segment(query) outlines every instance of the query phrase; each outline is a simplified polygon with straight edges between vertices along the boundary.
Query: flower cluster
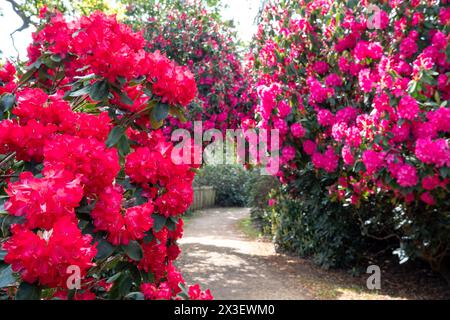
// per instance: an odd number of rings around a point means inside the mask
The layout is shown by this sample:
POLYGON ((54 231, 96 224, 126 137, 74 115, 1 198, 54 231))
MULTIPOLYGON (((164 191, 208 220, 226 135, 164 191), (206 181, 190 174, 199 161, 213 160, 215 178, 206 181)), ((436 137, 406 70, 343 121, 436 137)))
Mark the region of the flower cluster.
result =
POLYGON ((16 84, 14 82, 14 77, 16 73, 16 69, 12 63, 8 62, 3 67, 0 71, 0 94, 9 93, 10 93, 16 88, 16 84))
MULTIPOLYGON (((447 196, 438 190, 424 190, 419 182, 433 172, 445 186, 449 183, 447 171, 439 169, 449 167, 448 125, 450 110, 447 105, 450 65, 447 57, 449 38, 442 20, 432 18, 434 13, 445 17, 446 7, 430 3, 397 1, 377 7, 375 19, 364 12, 370 4, 366 1, 356 6, 325 0, 299 2, 295 7, 281 9, 284 5, 274 2, 266 5, 256 39, 256 50, 250 63, 255 65, 258 79, 257 90, 260 100, 254 111, 259 115, 259 127, 279 129, 283 146, 283 170, 279 175, 289 176, 298 161, 311 161, 315 168, 330 174, 345 175, 350 173, 357 184, 362 179, 367 188, 383 186, 383 193, 396 189, 395 196, 402 201, 420 200, 423 193, 427 193, 426 198, 435 197, 443 199, 447 196), (327 22, 323 19, 313 20, 317 13, 334 18, 327 22), (277 25, 270 23, 271 17, 284 22, 277 25), (292 147, 303 151, 296 153, 285 151, 292 147), (338 15, 343 18, 338 20, 334 15, 338 15), (275 34, 281 35, 274 41, 275 34)), ((368 190, 352 187, 352 182, 346 186, 348 199, 361 198, 368 190)))
MULTIPOLYGON (((256 126, 265 129, 279 129, 281 152, 281 168, 277 175, 295 197, 299 196, 299 185, 316 185, 321 187, 310 191, 319 193, 318 189, 329 193, 329 202, 335 202, 346 210, 351 203, 355 211, 369 204, 378 209, 379 213, 371 213, 364 223, 363 234, 369 227, 398 235, 403 247, 398 252, 425 257, 435 265, 440 265, 443 256, 448 255, 448 245, 439 246, 442 238, 447 244, 450 235, 445 228, 450 204, 448 195, 450 179, 449 160, 449 103, 450 73, 448 20, 448 1, 351 1, 311 0, 286 2, 273 0, 267 2, 262 13, 249 64, 253 67, 259 101, 254 109, 256 126), (395 208, 390 216, 381 214, 391 207, 395 208), (314 183, 309 184, 301 179, 316 179, 314 183)), ((243 126, 248 127, 248 119, 243 119, 243 126)))
MULTIPOLYGON (((241 64, 235 37, 232 29, 226 26, 212 9, 206 9, 200 1, 174 1, 170 4, 158 5, 149 7, 145 4, 131 3, 127 8, 127 15, 131 16, 143 9, 149 13, 150 19, 142 25, 146 29, 145 37, 148 42, 147 46, 151 50, 160 50, 179 63, 188 66, 195 76, 199 90, 198 98, 191 105, 189 120, 203 120, 203 129, 217 128, 223 130, 237 128, 241 118, 247 115, 254 103, 256 97, 253 91, 251 79, 241 64), (157 14, 157 13, 164 8, 166 14, 157 14), (152 10, 157 11, 152 14, 152 10)), ((178 119, 171 118, 169 127, 191 128, 192 122, 181 123, 178 119)))
POLYGON ((5 243, 3 247, 7 252, 5 258, 5 262, 11 264, 14 271, 20 272, 22 279, 27 282, 32 283, 36 281, 42 285, 53 287, 62 287, 66 285, 67 277, 71 275, 67 271, 69 266, 75 266, 79 267, 81 277, 85 276, 87 271, 95 264, 92 261, 98 250, 91 244, 92 240, 91 235, 83 235, 74 221, 68 217, 62 217, 52 227, 51 232, 46 231, 36 234, 30 230, 19 225, 14 225, 12 229, 13 236, 5 243))
MULTIPOLYGON (((98 13, 67 23, 61 14, 43 11, 43 16, 49 20, 33 37, 34 41, 29 50, 28 72, 15 82, 15 69, 8 63, 0 71, 0 85, 2 97, 13 98, 4 120, 0 122, 0 154, 13 158, 7 183, 5 208, 9 216, 0 216, 1 221, 8 218, 14 221, 11 228, 3 229, 2 249, 6 251, 5 261, 22 281, 29 283, 44 297, 72 299, 125 298, 133 289, 148 299, 178 299, 184 280, 172 263, 181 252, 176 242, 181 237, 183 224, 181 216, 192 203, 194 170, 188 165, 175 165, 171 158, 172 143, 168 141, 160 130, 152 130, 154 109, 164 103, 174 107, 187 106, 198 92, 193 75, 158 52, 148 53, 143 49, 145 42, 140 33, 135 33, 127 26, 117 22, 115 18, 98 13), (69 268, 79 269, 81 288, 73 294, 68 286, 69 268), (129 96, 135 97, 136 101, 128 102, 129 96)), ((202 293, 196 285, 184 299, 211 299, 209 292, 202 293)))
POLYGON ((75 213, 74 209, 78 206, 83 196, 83 189, 80 183, 80 178, 74 178, 74 176, 70 171, 60 170, 48 170, 46 169, 42 178, 35 178, 30 171, 21 173, 17 182, 10 182, 7 191, 9 199, 4 208, 11 214, 17 216, 25 216, 26 220, 25 224, 29 229, 41 228, 49 230, 61 217, 68 217, 75 222, 75 213))
MULTIPOLYGON (((118 22, 114 16, 108 16, 100 12, 95 13, 72 22, 67 22, 60 12, 46 12, 48 23, 38 32, 33 34, 33 44, 28 48, 29 64, 33 65, 40 64, 44 53, 51 53, 53 62, 62 60, 66 71, 64 81, 69 83, 84 75, 94 74, 108 80, 111 83, 125 83, 131 86, 130 80, 145 77, 154 88, 153 93, 160 96, 163 102, 185 106, 196 96, 197 90, 194 75, 185 67, 179 66, 157 51, 150 53, 144 50, 146 43, 141 32, 133 32, 131 27, 118 22)), ((54 64, 45 61, 51 70, 54 64)))

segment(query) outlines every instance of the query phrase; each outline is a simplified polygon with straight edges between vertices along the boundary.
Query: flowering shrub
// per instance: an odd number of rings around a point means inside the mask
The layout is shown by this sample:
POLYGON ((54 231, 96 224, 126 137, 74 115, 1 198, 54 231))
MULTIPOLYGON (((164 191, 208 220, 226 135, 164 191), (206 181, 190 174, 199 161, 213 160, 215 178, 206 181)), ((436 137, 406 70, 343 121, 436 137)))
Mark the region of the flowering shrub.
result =
POLYGON ((180 251, 176 242, 182 235, 183 222, 181 217, 192 201, 194 168, 187 165, 175 165, 170 157, 173 146, 158 129, 168 115, 181 114, 196 95, 197 90, 193 74, 186 68, 178 65, 159 52, 148 53, 144 49, 145 41, 141 33, 133 32, 130 27, 117 22, 114 17, 97 12, 68 23, 59 12, 47 12, 44 7, 40 15, 45 21, 33 36, 33 42, 28 49, 29 59, 25 73, 17 77, 15 67, 8 63, 0 69, 1 114, 4 120, 0 122, 1 185, 6 188, 6 196, 2 197, 0 275, 0 296, 19 299, 183 299, 212 299, 210 291, 202 292, 198 285, 187 288, 182 277, 173 264, 180 251))
POLYGON ((304 179, 314 179, 321 190, 328 189, 329 199, 348 209, 346 219, 360 223, 364 234, 368 235, 371 228, 382 230, 375 238, 400 238, 401 248, 397 252, 404 261, 409 257, 419 256, 428 260, 438 270, 450 252, 450 234, 445 226, 449 220, 450 205, 448 195, 450 176, 449 120, 450 110, 448 105, 450 84, 449 35, 449 10, 446 1, 351 1, 307 0, 301 1, 269 1, 263 10, 251 61, 256 74, 259 103, 255 109, 258 127, 279 129, 282 145, 280 160, 283 166, 278 175, 282 181, 291 187, 290 191, 294 197, 304 179), (361 220, 355 218, 366 204, 373 201, 380 211, 392 210, 387 218, 375 212, 361 220))
POLYGON ((199 91, 198 98, 192 103, 188 117, 190 121, 183 123, 178 119, 174 118, 169 119, 171 125, 167 130, 174 126, 190 129, 194 120, 202 120, 204 129, 216 128, 223 130, 237 128, 240 123, 240 119, 249 112, 256 98, 252 90, 250 78, 242 67, 236 38, 232 31, 214 9, 209 9, 200 1, 163 1, 157 4, 150 2, 129 1, 126 13, 132 24, 137 24, 143 27, 145 31, 145 37, 148 41, 147 47, 150 51, 159 50, 178 63, 187 66, 194 74, 199 91), (144 11, 150 18, 146 21, 132 19, 139 15, 144 11))

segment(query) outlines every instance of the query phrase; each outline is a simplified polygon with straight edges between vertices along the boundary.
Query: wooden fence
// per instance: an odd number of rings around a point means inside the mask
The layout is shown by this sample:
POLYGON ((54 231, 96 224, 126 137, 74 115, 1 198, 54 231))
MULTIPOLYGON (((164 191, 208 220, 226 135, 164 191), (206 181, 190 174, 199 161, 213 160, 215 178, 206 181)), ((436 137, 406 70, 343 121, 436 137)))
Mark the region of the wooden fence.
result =
POLYGON ((216 190, 212 187, 207 186, 203 186, 201 187, 194 187, 194 199, 192 204, 190 208, 192 210, 196 210, 210 207, 214 206, 215 202, 216 190))

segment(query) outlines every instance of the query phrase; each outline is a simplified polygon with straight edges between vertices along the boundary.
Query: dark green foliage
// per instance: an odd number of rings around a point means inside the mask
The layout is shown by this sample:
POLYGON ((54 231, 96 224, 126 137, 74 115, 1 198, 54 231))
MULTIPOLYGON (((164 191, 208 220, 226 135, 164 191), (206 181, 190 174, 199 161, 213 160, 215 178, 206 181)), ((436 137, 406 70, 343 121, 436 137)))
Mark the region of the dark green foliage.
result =
POLYGON ((254 223, 266 234, 271 234, 272 230, 272 215, 271 210, 268 210, 268 202, 272 195, 272 191, 280 187, 280 184, 277 178, 267 175, 253 175, 249 181, 248 196, 248 206, 251 207, 251 216, 254 223))
POLYGON ((215 188, 216 192, 216 200, 215 204, 219 206, 232 207, 230 206, 242 207, 246 206, 248 201, 248 192, 251 185, 250 180, 252 176, 259 174, 259 171, 247 171, 240 165, 219 165, 215 166, 204 166, 195 178, 195 185, 200 186, 211 186, 215 188))
POLYGON ((278 250, 297 254, 302 257, 310 258, 319 265, 326 268, 335 267, 349 268, 367 261, 370 257, 370 253, 384 250, 392 252, 396 245, 389 236, 382 240, 376 240, 371 237, 371 232, 378 234, 388 234, 393 227, 395 216, 391 214, 393 209, 388 202, 384 208, 376 207, 373 202, 361 207, 345 206, 330 199, 326 186, 322 188, 321 183, 326 185, 327 181, 320 181, 312 171, 305 170, 301 173, 300 178, 289 186, 279 186, 268 177, 259 177, 253 186, 252 207, 252 218, 264 233, 272 237, 278 250), (372 220, 367 226, 363 221, 368 221, 366 217, 373 217, 375 212, 381 221, 372 220), (270 208, 268 204, 269 199, 274 199, 276 204, 270 208), (271 187, 277 188, 269 191, 271 187))
POLYGON ((401 264, 417 258, 430 262, 432 267, 450 279, 449 261, 445 259, 445 254, 437 255, 436 252, 445 252, 450 241, 445 230, 450 225, 448 207, 432 212, 425 206, 418 204, 413 208, 406 209, 393 201, 389 194, 371 197, 359 206, 344 205, 329 197, 328 190, 329 182, 316 176, 314 171, 305 169, 298 172, 298 178, 289 185, 280 186, 275 183, 270 184, 270 177, 259 177, 253 182, 250 202, 253 220, 264 233, 272 237, 278 250, 297 254, 302 257, 312 258, 314 262, 326 268, 331 267, 353 268, 360 266, 367 266, 368 261, 381 253, 388 255, 394 254, 398 256, 401 264), (274 199, 276 203, 272 208, 268 206, 269 199, 274 199), (416 219, 411 219, 411 214, 415 214, 416 219), (436 218, 430 220, 430 213, 436 218))

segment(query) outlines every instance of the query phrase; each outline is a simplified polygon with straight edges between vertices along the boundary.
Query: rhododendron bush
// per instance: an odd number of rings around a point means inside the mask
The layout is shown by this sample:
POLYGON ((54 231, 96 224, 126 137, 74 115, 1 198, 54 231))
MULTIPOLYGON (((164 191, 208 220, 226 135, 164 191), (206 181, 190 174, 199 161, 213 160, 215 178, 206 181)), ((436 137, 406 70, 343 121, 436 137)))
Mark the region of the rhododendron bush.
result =
POLYGON ((170 124, 166 130, 176 127, 191 129, 193 120, 203 121, 203 129, 217 128, 222 130, 238 128, 241 119, 252 109, 256 98, 250 78, 242 66, 237 39, 232 27, 228 26, 227 22, 223 21, 215 8, 210 8, 201 1, 196 0, 182 1, 174 1, 129 1, 126 13, 130 23, 142 27, 145 31, 145 37, 148 42, 147 46, 150 51, 159 50, 175 61, 186 66, 194 73, 199 91, 198 98, 191 103, 187 117, 190 121, 184 123, 176 118, 167 119, 170 124), (142 12, 149 16, 148 21, 140 19, 142 12))
POLYGON ((188 165, 175 165, 170 156, 174 146, 158 129, 166 118, 183 114, 197 92, 194 76, 188 69, 173 62, 160 52, 146 52, 143 35, 116 21, 115 17, 97 13, 67 22, 59 12, 48 12, 45 8, 41 11, 42 25, 33 36, 33 42, 28 49, 28 62, 23 73, 8 62, 0 70, 1 116, 0 129, 1 187, 5 189, 0 216, 1 233, 0 244, 0 297, 22 299, 211 299, 210 293, 201 291, 198 285, 188 287, 173 263, 180 251, 176 241, 182 236, 183 224, 181 217, 192 202, 195 168, 188 165))
MULTIPOLYGON (((359 225, 363 234, 378 239, 394 241, 402 247, 397 252, 402 260, 418 256, 427 260, 438 270, 450 253, 450 205, 448 192, 450 177, 449 121, 450 75, 450 47, 449 43, 450 11, 447 0, 439 1, 332 1, 328 0, 300 1, 268 1, 263 11, 253 50, 254 57, 250 62, 255 71, 259 103, 256 107, 257 122, 246 118, 245 125, 279 129, 282 143, 281 156, 282 168, 278 175, 293 198, 302 197, 304 184, 309 186, 309 197, 302 198, 311 202, 311 194, 329 193, 327 197, 319 197, 318 207, 333 203, 342 216, 335 221, 351 221, 359 225)), ((326 210, 312 211, 305 210, 306 214, 319 216, 327 214, 326 210)))

